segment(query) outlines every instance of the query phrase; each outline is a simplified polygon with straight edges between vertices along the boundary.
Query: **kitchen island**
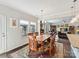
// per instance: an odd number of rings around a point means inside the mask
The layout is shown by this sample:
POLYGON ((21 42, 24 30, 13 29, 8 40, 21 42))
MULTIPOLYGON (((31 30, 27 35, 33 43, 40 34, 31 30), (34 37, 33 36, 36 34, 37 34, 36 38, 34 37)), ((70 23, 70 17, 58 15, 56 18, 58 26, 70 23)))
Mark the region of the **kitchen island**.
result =
POLYGON ((77 34, 67 34, 69 40, 71 44, 72 50, 73 50, 76 57, 79 58, 79 35, 77 34))

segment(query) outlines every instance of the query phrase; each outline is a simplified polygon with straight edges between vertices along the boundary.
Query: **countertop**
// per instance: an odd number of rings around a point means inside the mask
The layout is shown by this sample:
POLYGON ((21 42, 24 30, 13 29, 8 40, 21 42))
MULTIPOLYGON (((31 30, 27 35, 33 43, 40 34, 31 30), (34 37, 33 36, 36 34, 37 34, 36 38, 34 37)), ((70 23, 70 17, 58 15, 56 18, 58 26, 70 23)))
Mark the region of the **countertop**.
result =
POLYGON ((79 48, 79 35, 77 34, 67 34, 68 37, 71 44, 74 48, 79 48))

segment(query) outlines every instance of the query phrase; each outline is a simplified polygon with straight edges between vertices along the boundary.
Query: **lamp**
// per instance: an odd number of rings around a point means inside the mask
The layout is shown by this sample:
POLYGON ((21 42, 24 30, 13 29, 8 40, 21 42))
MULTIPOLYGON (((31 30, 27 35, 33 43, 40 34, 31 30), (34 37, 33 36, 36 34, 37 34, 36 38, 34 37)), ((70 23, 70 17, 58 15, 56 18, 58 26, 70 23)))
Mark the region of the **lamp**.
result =
POLYGON ((74 0, 73 3, 74 3, 72 7, 70 7, 74 9, 73 13, 75 14, 73 16, 75 17, 73 18, 72 19, 70 22, 71 23, 79 22, 79 16, 76 16, 75 13, 76 13, 75 8, 75 6, 76 8, 75 3, 77 0, 74 0))

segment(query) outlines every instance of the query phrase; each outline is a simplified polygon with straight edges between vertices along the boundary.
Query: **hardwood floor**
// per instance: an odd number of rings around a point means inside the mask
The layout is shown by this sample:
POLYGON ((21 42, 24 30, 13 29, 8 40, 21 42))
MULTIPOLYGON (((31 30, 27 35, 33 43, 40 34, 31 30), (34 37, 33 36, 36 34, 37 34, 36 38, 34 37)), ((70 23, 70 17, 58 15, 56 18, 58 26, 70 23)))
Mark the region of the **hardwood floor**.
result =
POLYGON ((71 45, 69 39, 59 39, 58 42, 63 43, 63 52, 64 58, 75 58, 75 56, 71 47, 71 45))
POLYGON ((63 58, 63 44, 61 43, 56 42, 55 45, 56 43, 56 53, 53 55, 51 57, 48 53, 44 52, 40 53, 41 52, 30 52, 30 53, 29 57, 32 58, 63 58))
MULTIPOLYGON (((56 43, 57 44, 57 48, 56 48, 58 50, 57 53, 55 54, 55 56, 49 57, 49 55, 46 54, 40 55, 40 56, 38 55, 39 56, 39 58, 75 58, 75 56, 71 48, 71 45, 68 39, 60 39, 56 43)), ((17 51, 12 51, 12 53, 6 53, 6 54, 0 55, 0 58, 29 58, 29 56, 28 56, 28 49, 29 48, 28 45, 19 49, 17 49, 17 51)), ((38 53, 37 54, 38 54, 38 53)), ((33 54, 32 55, 33 55, 33 54)), ((34 56, 33 57, 34 57, 34 56)))

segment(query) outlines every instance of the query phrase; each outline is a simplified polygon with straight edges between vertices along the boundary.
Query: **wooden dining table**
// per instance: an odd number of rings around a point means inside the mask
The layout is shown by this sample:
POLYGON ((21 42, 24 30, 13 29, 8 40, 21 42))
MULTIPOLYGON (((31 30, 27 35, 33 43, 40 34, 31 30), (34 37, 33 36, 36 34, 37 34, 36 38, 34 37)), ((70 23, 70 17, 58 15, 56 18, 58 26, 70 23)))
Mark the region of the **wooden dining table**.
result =
POLYGON ((37 38, 38 46, 42 46, 44 48, 45 43, 48 37, 49 39, 50 35, 43 35, 42 39, 41 37, 40 39, 41 36, 37 36, 37 38))
MULTIPOLYGON (((41 38, 40 38, 41 36, 36 36, 36 40, 37 40, 37 48, 36 49, 37 49, 37 51, 31 53, 31 56, 33 53, 37 55, 40 54, 43 55, 44 54, 44 55, 47 54, 48 56, 51 56, 55 54, 55 47, 54 47, 54 44, 52 46, 51 43, 52 41, 50 41, 50 35, 42 35, 43 38, 42 38, 43 40, 41 41, 41 38), (50 41, 50 42, 49 41, 50 41), (43 44, 42 44, 43 43, 43 44), (45 53, 45 54, 44 53, 45 53)), ((40 56, 40 55, 39 56, 40 56)))
MULTIPOLYGON (((49 35, 43 35, 43 41, 44 41, 51 36, 49 35)), ((37 36, 37 41, 40 41, 40 36, 37 36)))

